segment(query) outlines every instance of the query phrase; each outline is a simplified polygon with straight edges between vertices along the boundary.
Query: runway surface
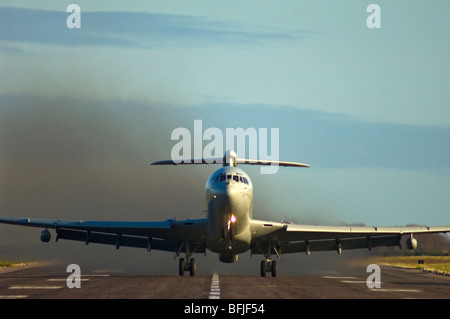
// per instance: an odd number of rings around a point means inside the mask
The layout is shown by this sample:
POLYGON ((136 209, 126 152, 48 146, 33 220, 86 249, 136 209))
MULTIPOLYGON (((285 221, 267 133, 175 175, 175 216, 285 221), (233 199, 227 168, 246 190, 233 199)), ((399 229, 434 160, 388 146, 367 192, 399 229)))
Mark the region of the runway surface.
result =
POLYGON ((0 299, 165 299, 228 299, 232 300, 261 299, 388 299, 418 298, 450 299, 450 277, 423 272, 419 270, 406 270, 387 267, 381 267, 381 288, 368 288, 366 281, 369 274, 365 268, 355 269, 348 273, 296 276, 283 276, 262 278, 258 276, 233 276, 217 274, 194 276, 155 276, 133 275, 104 270, 97 270, 81 273, 80 288, 68 288, 67 279, 72 273, 66 271, 67 265, 41 265, 5 270, 0 270, 0 299))

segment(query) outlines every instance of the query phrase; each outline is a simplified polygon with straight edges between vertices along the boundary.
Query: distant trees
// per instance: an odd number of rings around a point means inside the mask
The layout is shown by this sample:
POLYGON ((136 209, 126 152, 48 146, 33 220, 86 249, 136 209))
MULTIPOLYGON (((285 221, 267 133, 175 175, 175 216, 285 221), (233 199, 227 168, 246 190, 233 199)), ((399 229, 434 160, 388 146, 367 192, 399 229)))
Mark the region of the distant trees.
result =
MULTIPOLYGON (((425 255, 446 256, 450 254, 450 238, 448 234, 438 233, 433 234, 418 234, 414 235, 418 242, 417 249, 413 251, 409 251, 405 249, 402 249, 405 255, 425 255)), ((402 243, 402 247, 406 247, 406 241, 409 236, 403 236, 402 243)), ((421 225, 409 224, 411 225, 406 225, 406 227, 416 227, 421 225)))

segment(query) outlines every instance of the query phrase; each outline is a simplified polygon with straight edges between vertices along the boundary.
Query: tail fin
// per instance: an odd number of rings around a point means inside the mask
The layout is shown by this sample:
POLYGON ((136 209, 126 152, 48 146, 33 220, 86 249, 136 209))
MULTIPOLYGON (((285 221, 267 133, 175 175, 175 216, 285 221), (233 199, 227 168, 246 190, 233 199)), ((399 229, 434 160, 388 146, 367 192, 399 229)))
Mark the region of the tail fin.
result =
POLYGON ((276 161, 267 160, 245 159, 241 159, 237 158, 237 155, 234 151, 230 150, 224 154, 223 158, 212 158, 190 159, 185 159, 167 160, 152 162, 151 165, 173 165, 196 164, 223 164, 223 166, 238 166, 238 164, 260 165, 273 166, 296 167, 310 167, 310 165, 301 163, 294 162, 276 161))

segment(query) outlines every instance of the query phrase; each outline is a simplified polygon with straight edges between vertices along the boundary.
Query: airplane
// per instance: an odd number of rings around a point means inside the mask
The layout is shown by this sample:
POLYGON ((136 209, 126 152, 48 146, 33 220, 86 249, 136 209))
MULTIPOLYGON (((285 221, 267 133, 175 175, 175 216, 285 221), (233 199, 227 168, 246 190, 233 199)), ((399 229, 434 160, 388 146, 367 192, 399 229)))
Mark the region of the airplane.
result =
POLYGON ((179 275, 183 276, 187 270, 194 277, 196 273, 196 262, 192 255, 200 253, 205 254, 207 250, 218 254, 220 262, 235 263, 238 259, 238 255, 250 251, 252 255, 264 255, 260 268, 260 276, 265 277, 268 272, 275 278, 278 272, 278 262, 272 259, 273 254, 282 262, 282 254, 301 253, 309 254, 316 251, 336 251, 340 254, 347 249, 370 249, 381 246, 401 246, 402 236, 407 236, 406 249, 413 250, 417 247, 417 239, 412 235, 426 233, 445 233, 450 231, 450 226, 422 227, 372 227, 303 225, 286 222, 276 222, 253 219, 253 184, 250 178, 242 169, 238 168, 238 164, 263 165, 277 165, 285 167, 311 167, 307 164, 292 162, 255 160, 238 158, 234 151, 228 150, 222 158, 206 159, 188 159, 180 161, 168 160, 154 162, 150 165, 170 165, 223 163, 223 166, 212 173, 207 180, 205 188, 205 199, 207 210, 207 218, 197 219, 154 221, 96 221, 70 220, 12 217, 0 217, 0 223, 44 228, 40 235, 41 242, 50 242, 51 234, 48 229, 56 229, 56 241, 63 239, 102 244, 115 245, 117 250, 121 247, 135 247, 144 248, 148 251, 155 250, 174 252, 177 259, 183 252, 186 256, 179 258, 179 275))

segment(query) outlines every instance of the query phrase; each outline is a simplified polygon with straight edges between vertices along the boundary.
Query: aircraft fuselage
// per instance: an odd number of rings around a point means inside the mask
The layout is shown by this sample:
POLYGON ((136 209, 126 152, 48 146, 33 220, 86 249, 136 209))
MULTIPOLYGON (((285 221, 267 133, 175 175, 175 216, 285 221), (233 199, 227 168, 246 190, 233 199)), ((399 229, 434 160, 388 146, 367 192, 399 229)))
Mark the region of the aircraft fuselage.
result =
POLYGON ((251 238, 250 221, 252 217, 253 205, 253 188, 251 180, 245 172, 237 167, 233 166, 224 166, 213 173, 207 181, 205 189, 205 198, 207 210, 207 245, 208 249, 219 254, 220 260, 224 262, 233 262, 237 261, 237 254, 245 252, 249 250, 251 242, 251 238))

